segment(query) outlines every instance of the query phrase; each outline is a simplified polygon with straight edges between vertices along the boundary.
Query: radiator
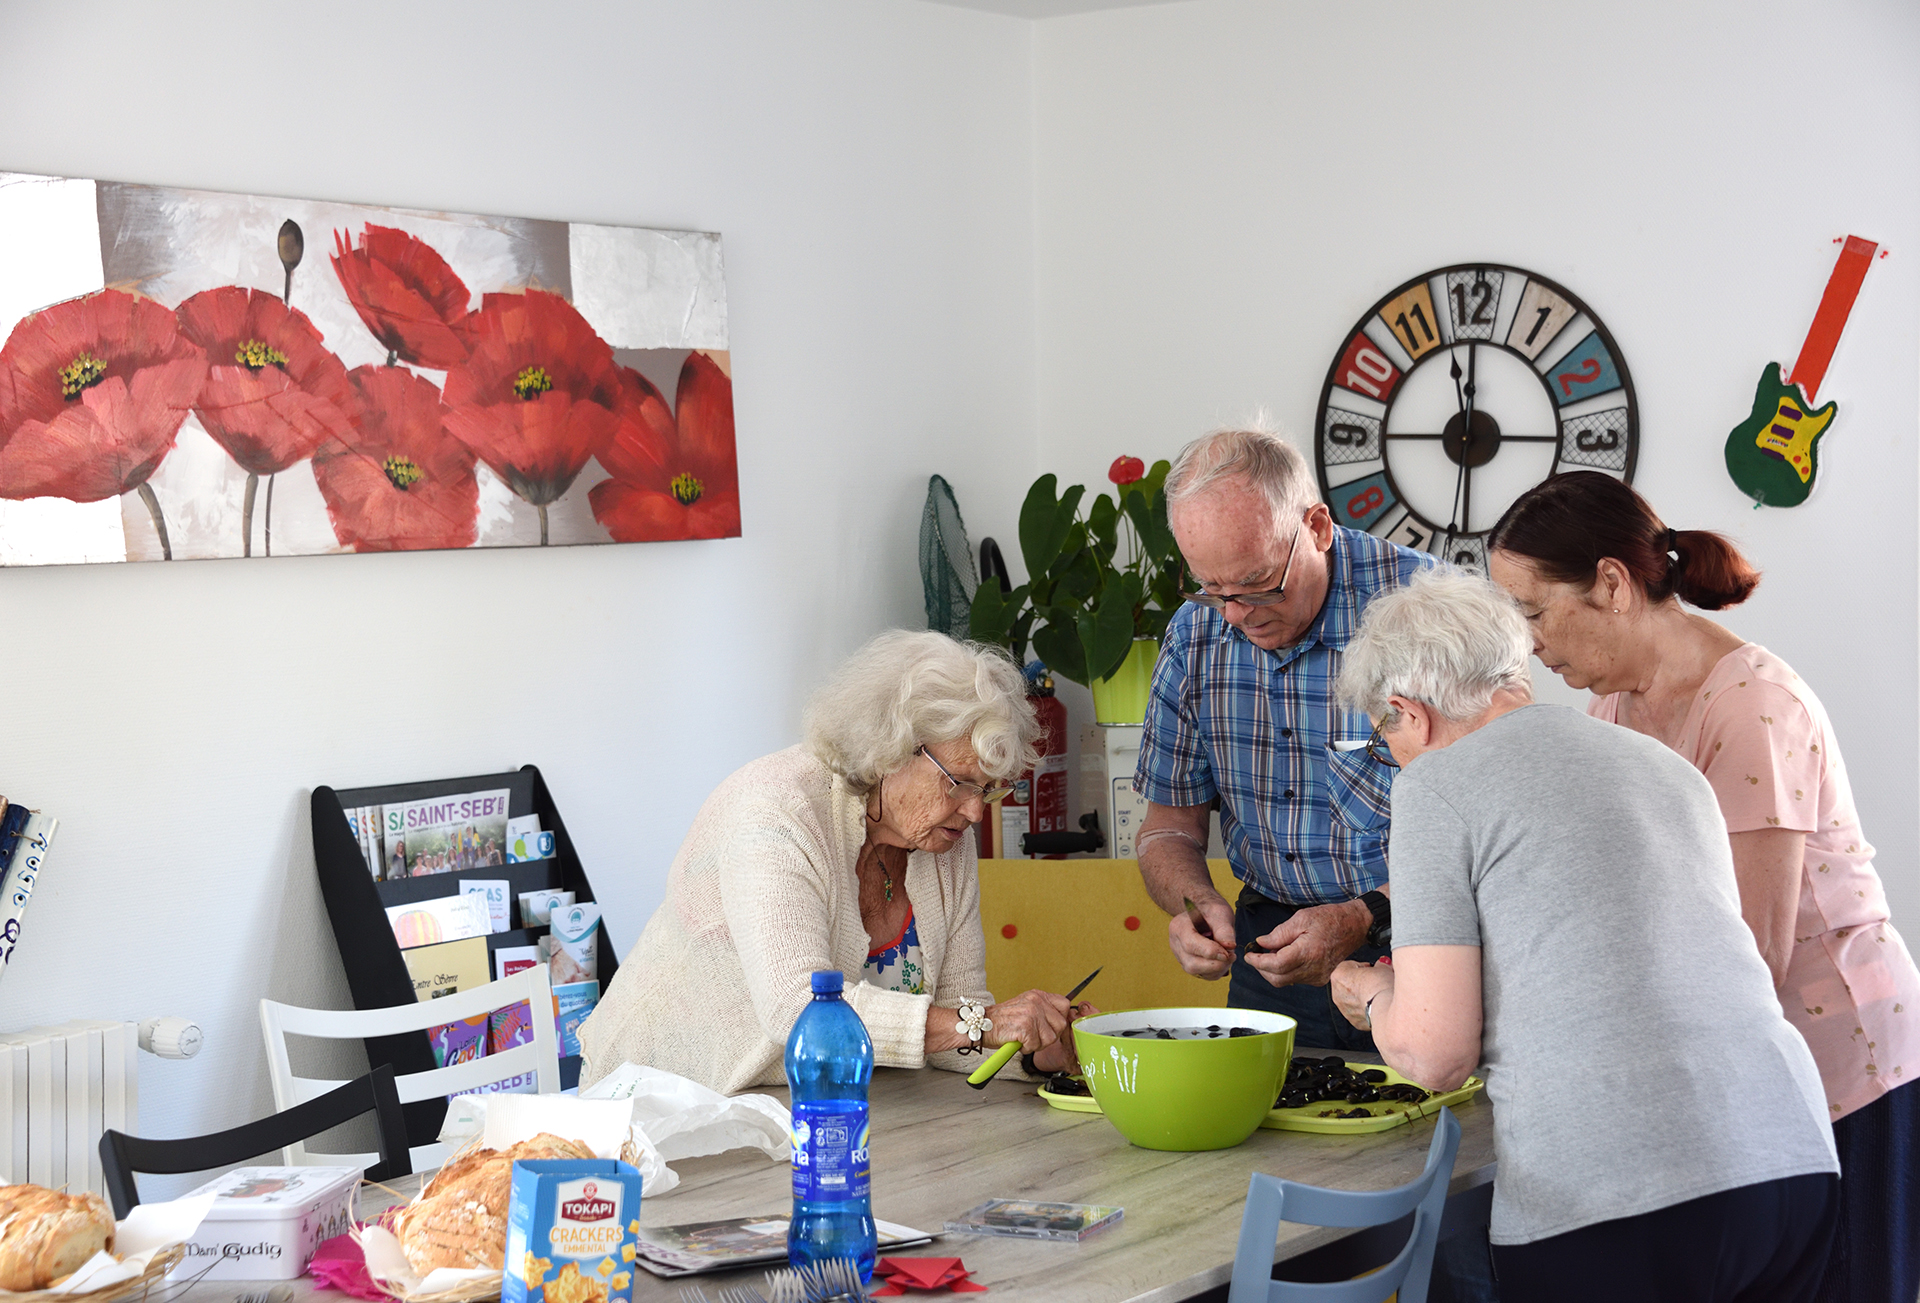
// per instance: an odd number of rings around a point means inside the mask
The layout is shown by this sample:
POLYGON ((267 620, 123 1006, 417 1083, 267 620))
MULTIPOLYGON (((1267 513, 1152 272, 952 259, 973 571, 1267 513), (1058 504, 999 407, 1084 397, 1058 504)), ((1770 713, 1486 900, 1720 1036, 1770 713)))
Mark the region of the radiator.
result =
POLYGON ((130 1022, 78 1020, 61 1025, 0 1034, 0 1183, 31 1183, 76 1194, 83 1190, 106 1194, 98 1146, 104 1129, 137 1133, 137 1025, 130 1022))

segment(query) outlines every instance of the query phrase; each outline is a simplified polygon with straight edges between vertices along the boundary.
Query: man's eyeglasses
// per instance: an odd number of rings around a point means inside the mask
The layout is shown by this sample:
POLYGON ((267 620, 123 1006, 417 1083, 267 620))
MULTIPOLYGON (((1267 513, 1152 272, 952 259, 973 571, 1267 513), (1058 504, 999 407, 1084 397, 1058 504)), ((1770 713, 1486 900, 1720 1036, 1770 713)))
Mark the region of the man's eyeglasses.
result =
POLYGON ((1285 600, 1285 590, 1291 567, 1297 549, 1299 534, 1304 526, 1304 522, 1296 528, 1278 587, 1270 590, 1222 596, 1199 591, 1182 591, 1181 595, 1187 600, 1214 610, 1223 610, 1229 602, 1234 602, 1250 608, 1257 608, 1277 605, 1285 600))
POLYGON ((991 803, 1002 799, 1014 790, 1014 784, 1006 783, 987 786, 956 778, 923 744, 917 752, 930 761, 950 783, 948 798, 964 805, 967 800, 977 796, 984 803, 991 803))
POLYGON ((1397 715, 1389 715, 1376 725, 1369 738, 1366 747, 1367 754, 1377 762, 1390 767, 1399 767, 1399 763, 1393 756, 1385 741, 1384 734, 1388 724, 1397 722, 1397 715))

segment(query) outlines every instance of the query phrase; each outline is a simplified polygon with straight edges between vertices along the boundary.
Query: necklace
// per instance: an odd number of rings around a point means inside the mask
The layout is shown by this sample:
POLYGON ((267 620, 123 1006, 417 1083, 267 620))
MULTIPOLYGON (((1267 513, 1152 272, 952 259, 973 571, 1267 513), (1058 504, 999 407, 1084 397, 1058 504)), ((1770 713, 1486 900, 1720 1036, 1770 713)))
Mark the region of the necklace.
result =
MULTIPOLYGON (((893 899, 893 882, 880 847, 878 843, 871 843, 875 860, 880 866, 883 876, 883 889, 886 902, 891 903, 893 899)), ((866 814, 866 818, 872 823, 878 823, 884 808, 884 797, 879 787, 875 787, 875 795, 880 806, 881 813, 866 814)))

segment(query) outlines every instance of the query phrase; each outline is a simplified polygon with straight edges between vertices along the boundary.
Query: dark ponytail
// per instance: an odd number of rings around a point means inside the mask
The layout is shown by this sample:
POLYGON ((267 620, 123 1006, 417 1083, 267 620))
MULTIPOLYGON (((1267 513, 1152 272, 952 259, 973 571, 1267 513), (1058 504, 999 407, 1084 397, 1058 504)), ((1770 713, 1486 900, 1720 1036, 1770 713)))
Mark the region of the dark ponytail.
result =
POLYGON ((1624 566, 1655 605, 1673 596, 1705 610, 1718 610, 1746 601, 1758 584, 1761 576, 1729 539, 1713 531, 1668 529, 1634 488, 1596 470, 1557 474, 1535 486, 1512 504, 1488 536, 1489 551, 1503 551, 1528 559, 1545 578, 1587 589, 1595 582, 1598 563, 1609 556, 1624 566))

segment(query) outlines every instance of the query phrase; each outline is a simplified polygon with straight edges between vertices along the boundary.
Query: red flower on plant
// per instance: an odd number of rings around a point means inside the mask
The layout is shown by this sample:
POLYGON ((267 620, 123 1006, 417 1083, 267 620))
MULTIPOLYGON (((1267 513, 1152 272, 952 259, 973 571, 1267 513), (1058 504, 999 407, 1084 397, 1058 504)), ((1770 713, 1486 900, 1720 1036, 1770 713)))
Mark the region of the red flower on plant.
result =
POLYGON ((565 493, 593 453, 614 437, 623 403, 621 373, 610 348, 572 306, 555 294, 533 290, 485 295, 481 310, 468 316, 463 331, 471 349, 465 364, 449 372, 446 383, 447 427, 522 498, 540 508, 544 543, 547 505, 565 493))
POLYGON ((1115 459, 1109 468, 1108 477, 1116 486, 1122 487, 1136 482, 1144 478, 1146 471, 1145 463, 1138 457, 1124 455, 1115 459))
POLYGON ((356 249, 343 231, 335 231, 336 253, 330 258, 347 296, 367 327, 389 352, 412 365, 446 371, 466 361, 467 349, 461 330, 471 297, 468 288, 431 246, 404 231, 366 223, 356 249))
POLYGON ((209 363, 208 377, 194 408, 202 426, 250 475, 274 475, 311 456, 323 439, 349 434, 353 401, 344 367, 306 315, 266 292, 227 286, 201 292, 185 300, 176 311, 182 333, 206 352, 209 363))
POLYGON ((478 511, 478 489, 473 452, 445 432, 446 409, 434 384, 402 368, 361 366, 346 376, 357 403, 357 423, 344 436, 325 439, 313 456, 313 471, 339 542, 358 551, 464 548, 475 542, 478 511))
POLYGON ((79 502, 97 501, 141 488, 173 446, 180 427, 199 395, 208 367, 202 351, 180 333, 173 312, 153 300, 109 289, 54 305, 21 320, 0 352, 0 497, 18 500, 49 495, 79 502))
POLYGON ((618 542, 737 537, 741 526, 731 380, 714 359, 697 351, 687 357, 679 376, 674 413, 669 414, 659 391, 636 373, 625 371, 627 400, 617 434, 596 454, 612 477, 589 491, 594 516, 618 542))

